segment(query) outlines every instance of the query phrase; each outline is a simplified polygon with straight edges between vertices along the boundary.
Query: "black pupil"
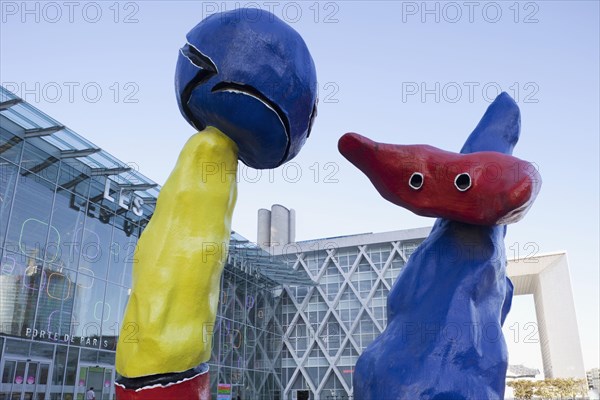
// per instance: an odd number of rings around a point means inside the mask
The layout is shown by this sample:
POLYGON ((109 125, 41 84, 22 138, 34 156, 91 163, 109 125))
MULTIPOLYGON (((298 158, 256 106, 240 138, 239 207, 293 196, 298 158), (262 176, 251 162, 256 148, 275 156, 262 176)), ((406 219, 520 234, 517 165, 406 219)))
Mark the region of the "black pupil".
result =
POLYGON ((470 176, 467 174, 460 174, 456 179, 456 185, 459 189, 463 190, 467 189, 470 185, 471 183, 470 176))
POLYGON ((410 185, 415 188, 419 188, 422 186, 423 182, 423 177, 419 174, 413 174, 410 179, 410 185))

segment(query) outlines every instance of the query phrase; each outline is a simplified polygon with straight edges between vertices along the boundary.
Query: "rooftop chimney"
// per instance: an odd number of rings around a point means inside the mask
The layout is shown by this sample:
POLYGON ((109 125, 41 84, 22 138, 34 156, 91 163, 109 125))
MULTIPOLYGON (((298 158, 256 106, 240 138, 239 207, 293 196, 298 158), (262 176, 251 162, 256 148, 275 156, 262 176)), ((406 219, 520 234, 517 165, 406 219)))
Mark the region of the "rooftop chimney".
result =
POLYGON ((257 243, 264 248, 282 246, 295 241, 295 211, 278 204, 273 204, 271 210, 263 209, 258 209, 257 243))

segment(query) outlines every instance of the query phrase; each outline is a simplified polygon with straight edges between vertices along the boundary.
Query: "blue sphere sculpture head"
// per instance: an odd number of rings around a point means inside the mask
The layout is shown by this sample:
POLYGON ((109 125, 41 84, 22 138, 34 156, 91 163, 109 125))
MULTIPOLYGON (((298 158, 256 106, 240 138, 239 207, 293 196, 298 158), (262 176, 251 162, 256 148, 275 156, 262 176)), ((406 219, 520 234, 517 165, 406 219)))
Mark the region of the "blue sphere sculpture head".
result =
POLYGON ((291 159, 299 152, 310 132, 317 106, 317 83, 314 63, 306 45, 300 35, 291 27, 269 12, 257 9, 238 9, 231 11, 214 14, 204 19, 187 34, 187 42, 180 50, 176 69, 175 84, 179 108, 186 120, 200 131, 207 126, 215 126, 235 141, 239 149, 239 159, 249 166, 260 169, 276 167, 291 159))

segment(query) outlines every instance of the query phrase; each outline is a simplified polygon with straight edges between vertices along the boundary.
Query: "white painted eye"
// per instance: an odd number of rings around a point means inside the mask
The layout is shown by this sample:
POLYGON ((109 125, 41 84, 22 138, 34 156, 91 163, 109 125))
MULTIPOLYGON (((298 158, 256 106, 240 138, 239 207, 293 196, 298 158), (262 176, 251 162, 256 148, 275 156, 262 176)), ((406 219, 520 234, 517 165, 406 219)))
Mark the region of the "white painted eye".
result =
POLYGON ((414 172, 411 176, 409 180, 409 185, 412 189, 417 190, 418 190, 422 187, 424 182, 424 175, 418 172, 414 172))
POLYGON ((459 174, 455 177, 454 184, 457 189, 462 192, 467 191, 472 185, 471 176, 467 173, 463 173, 459 174))

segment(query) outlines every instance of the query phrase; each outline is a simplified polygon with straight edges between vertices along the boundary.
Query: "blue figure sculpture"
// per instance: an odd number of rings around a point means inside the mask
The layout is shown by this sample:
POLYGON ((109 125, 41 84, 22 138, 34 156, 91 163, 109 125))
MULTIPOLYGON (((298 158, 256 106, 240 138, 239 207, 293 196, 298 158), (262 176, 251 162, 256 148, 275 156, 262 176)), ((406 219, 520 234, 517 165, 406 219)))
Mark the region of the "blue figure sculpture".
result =
POLYGON ((399 146, 376 143, 355 134, 347 134, 340 139, 339 148, 343 155, 365 172, 384 197, 421 215, 439 216, 429 236, 414 252, 394 284, 387 300, 387 328, 360 356, 354 372, 354 399, 359 400, 415 399, 430 400, 482 400, 503 399, 508 358, 507 349, 501 329, 511 305, 513 287, 506 275, 506 259, 504 247, 506 224, 520 219, 531 205, 541 186, 541 179, 531 164, 510 156, 519 136, 520 128, 520 114, 517 104, 503 92, 491 105, 458 154, 446 152, 427 146, 399 146), (439 198, 432 199, 425 190, 436 192, 439 198), (495 175, 490 175, 489 166, 494 166, 495 175), (489 198, 491 192, 496 192, 495 198, 489 198))
POLYGON ((261 169, 274 168, 293 158, 300 150, 308 136, 317 111, 317 81, 314 63, 304 41, 294 29, 269 12, 257 9, 241 9, 212 15, 204 19, 187 34, 187 43, 180 51, 175 77, 175 83, 179 107, 185 119, 199 131, 211 125, 226 133, 239 147, 239 159, 249 166, 261 169))

